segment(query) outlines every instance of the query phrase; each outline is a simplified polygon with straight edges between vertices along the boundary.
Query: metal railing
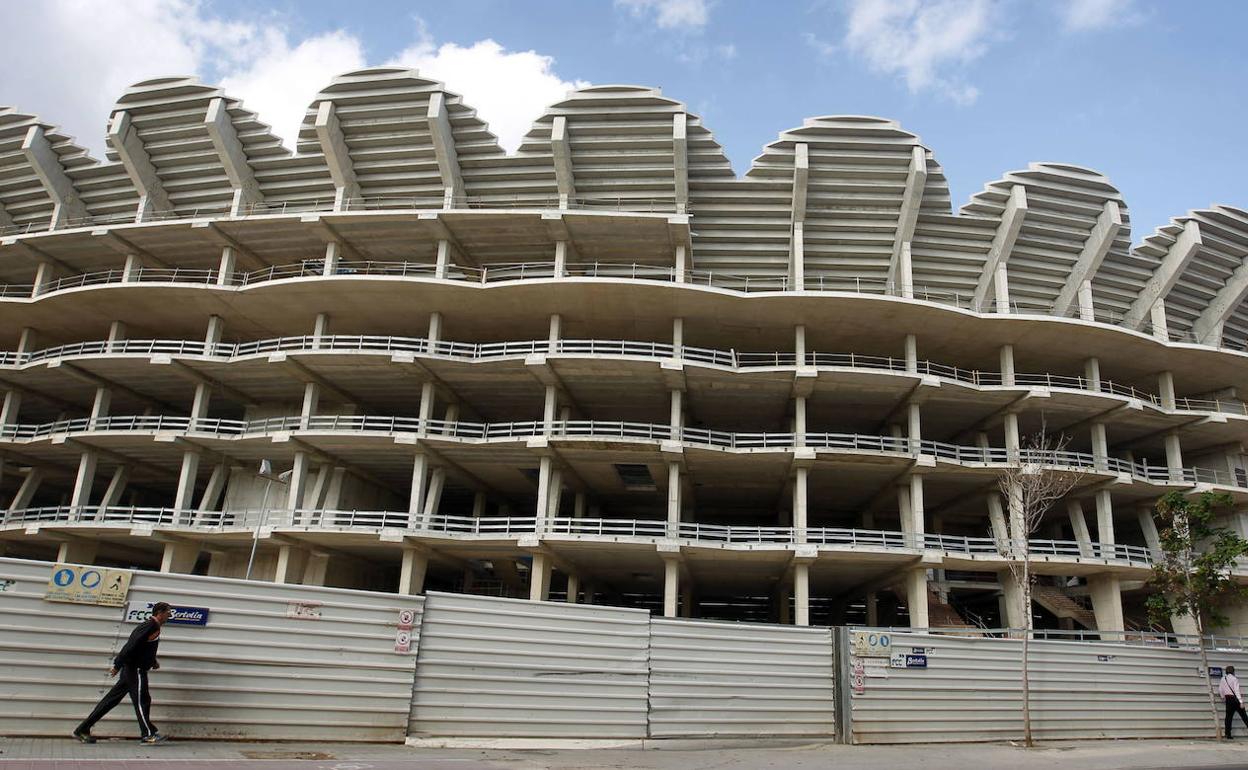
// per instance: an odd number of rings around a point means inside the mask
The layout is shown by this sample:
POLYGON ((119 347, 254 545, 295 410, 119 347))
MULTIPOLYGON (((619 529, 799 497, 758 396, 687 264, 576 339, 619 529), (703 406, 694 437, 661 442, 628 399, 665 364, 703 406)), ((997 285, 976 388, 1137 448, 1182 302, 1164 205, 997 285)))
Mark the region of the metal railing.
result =
MULTIPOLYGON (((0 524, 7 526, 50 524, 175 526, 202 529, 296 528, 334 530, 399 528, 429 533, 481 537, 509 537, 538 534, 594 538, 673 539, 713 544, 796 545, 804 543, 832 547, 935 550, 953 554, 997 554, 997 547, 991 538, 906 533, 898 531, 811 527, 804 530, 778 526, 743 526, 637 519, 501 517, 472 517, 440 514, 427 517, 402 511, 315 509, 180 510, 166 507, 88 507, 52 506, 11 510, 0 513, 0 524)), ((1102 559, 1146 567, 1153 563, 1152 554, 1144 547, 1094 543, 1082 546, 1074 541, 1032 540, 1031 555, 1102 559)))
POLYGON ((1127 474, 1145 482, 1182 485, 1207 484, 1248 489, 1248 471, 1238 469, 1233 472, 1206 468, 1171 468, 1078 452, 1024 450, 1020 452, 994 447, 965 446, 943 442, 864 434, 767 432, 734 432, 627 421, 570 420, 485 423, 420 419, 400 416, 348 415, 280 416, 254 420, 240 420, 158 415, 138 415, 71 419, 39 424, 11 424, 0 427, 0 439, 30 441, 52 436, 93 432, 153 432, 203 433, 230 438, 256 436, 288 431, 343 432, 358 434, 418 434, 437 439, 480 441, 508 441, 544 436, 560 440, 584 439, 651 442, 678 441, 685 445, 726 450, 763 450, 794 451, 802 447, 917 458, 924 456, 965 466, 1000 467, 1022 464, 1084 473, 1127 474))

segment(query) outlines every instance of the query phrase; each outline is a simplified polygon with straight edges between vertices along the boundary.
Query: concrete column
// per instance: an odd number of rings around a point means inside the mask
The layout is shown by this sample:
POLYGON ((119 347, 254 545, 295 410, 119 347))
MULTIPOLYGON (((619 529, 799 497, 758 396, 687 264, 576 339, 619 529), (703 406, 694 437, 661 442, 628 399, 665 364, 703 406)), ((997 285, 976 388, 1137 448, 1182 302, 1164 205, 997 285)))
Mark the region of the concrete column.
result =
POLYGON ((89 565, 94 564, 98 551, 99 541, 83 539, 72 539, 60 543, 56 559, 57 563, 84 564, 89 565))
POLYGON ((398 593, 405 595, 415 595, 423 593, 428 564, 428 553, 425 548, 405 547, 402 553, 402 559, 398 593))
POLYGON ((232 247, 226 246, 222 251, 217 274, 217 285, 222 286, 232 285, 233 281, 233 277, 236 267, 237 256, 235 251, 232 247))
POLYGON ((565 277, 567 273, 568 242, 560 240, 555 242, 554 267, 554 277, 565 277))
POLYGON ((96 510, 96 519, 104 519, 108 510, 119 505, 128 481, 129 467, 125 465, 118 465, 115 469, 108 486, 96 510))
POLYGON ((667 510, 668 537, 676 537, 678 533, 681 514, 681 475, 679 462, 668 462, 668 469, 667 510))
POLYGON ((484 516, 487 499, 485 492, 479 490, 474 493, 473 506, 471 514, 472 518, 479 519, 484 516))
POLYGON ((808 528, 808 494, 809 468, 799 466, 795 471, 793 498, 793 522, 795 542, 804 544, 807 540, 808 528))
POLYGON ((1078 291, 1078 301, 1080 317, 1082 320, 1091 321, 1095 321, 1095 315, 1092 285, 1090 280, 1085 280, 1080 285, 1078 291))
POLYGON ((200 547, 198 543, 179 541, 165 542, 160 571, 164 573, 188 573, 192 572, 199 555, 200 547))
POLYGON ((442 339, 443 323, 443 317, 441 312, 430 312, 427 339, 431 342, 435 342, 442 339))
POLYGON ((325 339, 331 335, 330 316, 325 313, 318 313, 314 321, 312 337, 313 348, 322 348, 326 341, 325 339))
POLYGON ((46 285, 55 280, 56 266, 49 262, 41 262, 37 267, 36 274, 33 283, 31 296, 34 297, 38 296, 44 292, 46 285))
POLYGON ((924 484, 922 474, 912 473, 909 478, 910 531, 921 538, 925 531, 924 484))
POLYGON ((1067 501, 1067 511, 1075 539, 1078 544, 1081 556, 1090 557, 1094 555, 1092 543, 1081 502, 1073 499, 1067 501))
POLYGON ((421 524, 427 527, 438 512, 445 485, 445 468, 437 467, 432 470, 424 503, 421 524))
POLYGON ((879 623, 878 608, 878 595, 874 592, 870 592, 865 595, 866 625, 869 627, 878 627, 879 623))
POLYGON ((1163 371, 1158 376, 1158 384, 1161 407, 1168 409, 1176 409, 1176 394, 1174 382, 1173 373, 1169 371, 1163 371))
POLYGON ((664 617, 673 618, 677 616, 679 591, 679 561, 675 558, 664 558, 664 617))
POLYGON ((445 238, 437 241, 436 249, 434 278, 443 279, 447 277, 451 253, 450 243, 445 238))
POLYGON ((337 273, 342 254, 342 250, 341 245, 335 241, 326 245, 326 249, 322 274, 325 276, 332 276, 337 273))
POLYGON ((221 316, 213 315, 209 317, 205 337, 205 345, 209 354, 215 353, 216 346, 220 344, 222 339, 224 328, 224 323, 221 316))
POLYGON ((1108 446, 1106 426, 1104 422, 1097 421, 1092 423, 1091 428, 1091 435, 1092 451, 1094 458, 1094 465, 1099 470, 1108 470, 1108 446))
POLYGON ((328 565, 330 558, 328 554, 314 552, 308 558, 303 577, 302 584, 308 586, 325 586, 328 565))
POLYGON ((917 336, 913 334, 907 334, 905 338, 904 347, 904 356, 906 364, 906 371, 910 373, 917 373, 918 367, 917 336))
POLYGON ((911 450, 918 454, 921 450, 920 442, 922 437, 921 428, 921 412, 920 405, 916 403, 910 403, 907 407, 907 435, 910 441, 911 450))
POLYGON ((530 588, 530 601, 548 601, 552 569, 551 557, 543 553, 534 553, 532 557, 530 588))
MULTIPOLYGON (((586 508, 586 494, 582 491, 577 491, 574 497, 574 504, 573 517, 577 519, 585 518, 586 508)), ((669 521, 670 519, 670 502, 669 504, 669 521)))
POLYGON ((1183 458, 1179 436, 1177 431, 1169 431, 1165 437, 1165 449, 1167 466, 1171 473, 1171 480, 1180 480, 1183 466, 1183 458))
POLYGON ((412 526, 416 525, 422 514, 427 488, 428 466, 428 457, 423 454, 415 454, 413 461, 413 467, 410 493, 409 498, 409 521, 412 526))
POLYGON ((80 514, 89 506, 98 460, 98 452, 90 449, 83 452, 80 457, 80 461, 71 498, 70 507, 76 514, 80 514))
POLYGON ((1101 391, 1101 374, 1100 370, 1099 359, 1095 357, 1090 357, 1084 361, 1084 376, 1089 390, 1097 391, 1101 391))
POLYGON ((806 447, 807 419, 807 398, 803 396, 796 396, 794 399, 794 405, 795 417, 794 422, 795 444, 798 447, 806 447))
POLYGON ((548 435, 552 434, 554 430, 554 424, 557 415, 558 399, 558 395, 556 387, 548 384, 545 388, 545 396, 543 416, 544 432, 548 435))
POLYGON ((1006 314, 1010 313, 1010 296, 1007 263, 1003 260, 996 269, 994 281, 995 309, 998 314, 1006 314))
MULTIPOLYGON (((910 491, 910 487, 909 478, 907 480, 897 485, 898 504, 899 516, 899 523, 902 531, 907 534, 913 536, 913 518, 910 491)), ((906 544, 915 547, 921 547, 921 541, 906 544)))
POLYGON ((310 464, 310 458, 307 452, 296 451, 294 455, 294 461, 289 483, 287 508, 293 511, 300 511, 304 506, 305 490, 310 464))
POLYGON ((200 501, 198 510, 203 511, 215 510, 224 491, 229 478, 229 466, 225 461, 221 461, 214 467, 200 501))
POLYGON ((1167 341, 1169 337, 1168 330, 1167 312, 1164 298, 1159 298, 1152 306, 1150 310, 1150 317, 1153 335, 1156 339, 1167 341))
POLYGON ((810 620, 809 563, 796 563, 794 567, 794 582, 795 626, 810 626, 810 620))
POLYGON ((127 283, 137 282, 140 279, 143 266, 141 259, 135 254, 127 254, 123 263, 122 276, 122 282, 127 283))
POLYGON ((30 507, 31 501, 41 485, 45 475, 43 469, 38 467, 32 467, 23 481, 14 497, 10 503, 9 511, 17 511, 30 507))
POLYGON ((297 583, 302 576, 304 572, 308 555, 307 551, 301 548, 287 544, 280 545, 273 582, 278 584, 297 583))
POLYGON ((301 409, 301 419, 300 423, 301 427, 306 428, 310 427, 311 418, 316 415, 319 404, 320 387, 317 383, 309 382, 304 385, 304 392, 301 409))
POLYGON ((795 364, 800 367, 807 364, 806 325, 795 325, 795 364))
POLYGON ((910 616, 910 627, 915 628, 929 628, 929 622, 927 578, 926 570, 922 568, 912 568, 906 575, 905 579, 907 602, 907 606, 910 616))
POLYGON ((186 450, 183 454, 183 458, 173 507, 179 512, 188 512, 192 509, 200 459, 199 451, 195 450, 186 450))
POLYGON ((999 358, 1002 382, 1003 385, 1012 386, 1016 385, 1016 378, 1014 349, 1012 345, 1003 345, 1000 350, 999 354, 999 358))
POLYGON ((1030 608, 1024 608, 1024 600, 1022 588, 1019 582, 1011 571, 1007 569, 998 573, 998 577, 1003 587, 1003 620, 1008 628, 1019 629, 1030 628, 1030 608))
POLYGON ((567 577, 566 601, 569 603, 577 603, 579 598, 580 583, 578 575, 570 574, 567 577))
POLYGON ((0 428, 17 425, 19 422, 19 415, 22 397, 21 392, 14 390, 10 390, 5 393, 2 406, 0 406, 0 428))
POLYGON ((911 247, 909 242, 903 242, 898 254, 899 262, 898 279, 900 283, 898 294, 904 298, 914 298, 914 287, 912 261, 911 247))
POLYGON ((685 245, 678 245, 675 247, 674 262, 674 274, 675 282, 679 283, 683 283, 687 281, 688 273, 688 264, 687 249, 685 245))
POLYGON ((1089 576, 1087 580, 1098 631, 1115 632, 1121 632, 1125 630, 1120 581, 1117 575, 1108 574, 1089 576))
POLYGON ((1001 495, 994 493, 989 495, 987 499, 989 512, 990 526, 993 539, 999 544, 1009 543, 1009 535, 1001 495))
POLYGON ((549 501, 553 468, 551 456, 541 456, 539 463, 539 475, 537 497, 535 505, 536 530, 539 534, 545 531, 547 524, 546 519, 549 507, 549 501))
POLYGON ((1159 551, 1161 547, 1159 535, 1153 515, 1153 511, 1151 507, 1142 507, 1137 510, 1138 521, 1142 531, 1144 538, 1146 544, 1150 550, 1155 552, 1159 551))
MULTIPOLYGON (((1109 490, 1103 489, 1097 492, 1095 496, 1097 519, 1098 543, 1107 546, 1113 546, 1116 542, 1112 502, 1112 497, 1109 490)), ((1109 554, 1103 554, 1102 556, 1108 558, 1109 554)))

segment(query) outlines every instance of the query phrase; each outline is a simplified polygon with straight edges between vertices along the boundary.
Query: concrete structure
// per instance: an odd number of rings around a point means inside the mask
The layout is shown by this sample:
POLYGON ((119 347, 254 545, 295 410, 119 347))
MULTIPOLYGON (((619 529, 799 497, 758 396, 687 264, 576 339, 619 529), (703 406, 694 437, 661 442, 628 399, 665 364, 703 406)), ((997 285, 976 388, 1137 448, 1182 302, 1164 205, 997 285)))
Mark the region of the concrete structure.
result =
POLYGON ((989 184, 955 214, 935 154, 892 121, 854 116, 813 117, 768 145, 740 179, 700 119, 653 88, 602 85, 573 92, 538 118, 518 153, 507 155, 461 97, 409 70, 373 69, 341 75, 310 104, 293 155, 235 98, 184 77, 144 81, 122 95, 108 125, 109 159, 99 163, 50 124, 11 109, 0 110, 0 500, 7 553, 418 594, 426 588, 650 608, 667 616, 924 625, 1022 622, 1017 592, 993 546, 1012 526, 995 481, 1024 436, 1044 426, 1073 438, 1057 465, 1080 480, 1033 541, 1041 625, 1137 625, 1156 534, 1145 511, 1167 490, 1221 489, 1248 503, 1248 411, 1237 392, 1248 384, 1248 212, 1220 205, 1174 218, 1132 248, 1128 205, 1104 176, 1084 168, 1040 162, 989 184))

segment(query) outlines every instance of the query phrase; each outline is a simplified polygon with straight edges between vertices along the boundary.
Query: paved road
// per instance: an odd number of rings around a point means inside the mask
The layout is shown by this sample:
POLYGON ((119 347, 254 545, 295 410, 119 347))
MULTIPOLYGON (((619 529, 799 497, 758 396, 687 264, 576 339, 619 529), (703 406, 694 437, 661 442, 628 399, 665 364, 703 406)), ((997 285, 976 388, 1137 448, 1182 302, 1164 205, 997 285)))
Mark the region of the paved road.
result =
POLYGON ((61 739, 0 739, 0 770, 241 770, 248 768, 259 770, 834 770, 861 768, 868 770, 965 770, 969 768, 1007 768, 1011 770, 1162 770, 1196 770, 1200 768, 1248 768, 1248 741, 1229 743, 1190 741, 1116 741, 1049 744, 1030 750, 1008 745, 847 746, 785 742, 760 746, 758 742, 661 742, 648 749, 570 750, 515 750, 419 749, 393 745, 198 742, 176 742, 156 747, 144 747, 128 741, 105 741, 89 747, 61 739))

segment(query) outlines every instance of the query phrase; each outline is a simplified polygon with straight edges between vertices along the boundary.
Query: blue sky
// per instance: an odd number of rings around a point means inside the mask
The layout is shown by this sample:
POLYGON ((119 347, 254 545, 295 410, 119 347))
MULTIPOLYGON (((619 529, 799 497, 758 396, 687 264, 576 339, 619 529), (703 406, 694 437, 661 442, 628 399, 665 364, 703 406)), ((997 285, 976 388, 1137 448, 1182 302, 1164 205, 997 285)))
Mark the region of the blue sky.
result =
POLYGON ((481 0, 358 3, 237 0, 134 0, 123 5, 66 0, 31 3, 0 2, 0 26, 30 31, 0 53, 0 102, 43 115, 98 151, 109 106, 127 83, 162 74, 194 74, 224 85, 286 136, 294 130, 302 109, 333 73, 365 64, 405 63, 449 82, 512 144, 542 108, 576 83, 656 85, 700 115, 726 149, 738 174, 775 134, 813 115, 866 114, 894 118, 930 146, 950 179, 955 207, 988 182, 1031 161, 1061 161, 1098 169, 1121 190, 1130 208, 1135 242, 1172 216, 1216 202, 1248 207, 1248 45, 1248 2, 1149 0, 811 0, 762 4, 737 0, 481 0))

